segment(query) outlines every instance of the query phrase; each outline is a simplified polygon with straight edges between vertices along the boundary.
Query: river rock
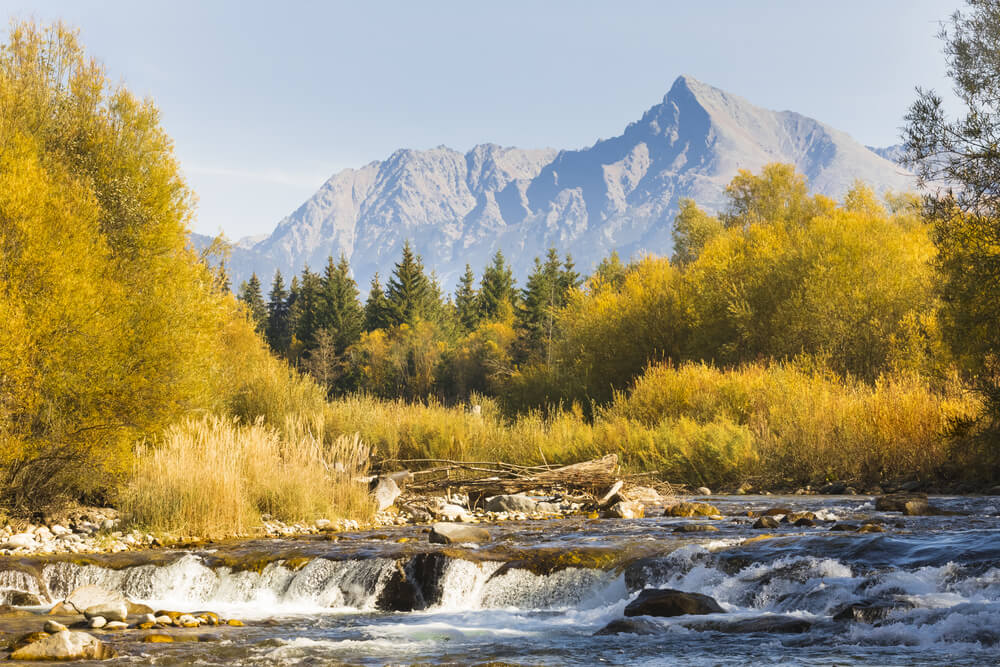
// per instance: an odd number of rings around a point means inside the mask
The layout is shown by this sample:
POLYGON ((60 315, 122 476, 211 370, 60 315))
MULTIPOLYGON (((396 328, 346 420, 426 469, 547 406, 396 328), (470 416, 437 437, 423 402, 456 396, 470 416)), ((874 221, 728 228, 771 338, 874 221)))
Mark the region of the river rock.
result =
POLYGON ((714 621, 685 624, 685 626, 699 631, 712 630, 719 632, 735 634, 765 633, 772 634, 797 634, 808 632, 813 625, 810 621, 792 616, 770 615, 753 618, 747 618, 730 621, 714 621))
POLYGON ((16 650, 9 656, 11 660, 55 661, 78 660, 102 660, 116 657, 118 653, 92 635, 82 632, 65 630, 42 638, 16 650))
POLYGON ((696 492, 697 494, 705 496, 712 495, 711 490, 707 487, 703 486, 696 488, 696 492))
POLYGON ((598 501, 598 507, 605 507, 621 499, 617 496, 625 483, 618 479, 610 488, 598 501))
POLYGON ((756 520, 752 527, 755 529, 774 529, 779 527, 779 521, 772 516, 762 516, 756 520))
POLYGON ((911 508, 916 509, 922 505, 927 508, 928 504, 926 494, 910 492, 911 493, 894 493, 878 497, 875 502, 875 509, 878 511, 893 512, 906 512, 908 504, 913 503, 911 508))
POLYGON ((612 621, 602 628, 594 633, 594 636, 602 636, 623 634, 646 635, 662 634, 665 629, 654 621, 644 618, 623 618, 612 621))
POLYGON ((400 489, 396 482, 392 479, 387 477, 380 477, 372 492, 378 511, 383 511, 392 506, 401 493, 400 489))
POLYGON ((805 511, 803 512, 793 512, 784 516, 783 521, 789 523, 797 525, 799 521, 804 519, 812 523, 802 525, 815 525, 816 516, 813 512, 805 511))
POLYGON ((0 604, 0 618, 17 618, 32 617, 36 615, 29 611, 6 604, 0 604))
MULTIPOLYGON (((124 630, 128 628, 128 623, 121 621, 110 621, 104 626, 104 630, 113 631, 117 631, 124 630)), ((187 627, 193 627, 191 626, 184 626, 187 627)))
POLYGON ((833 615, 833 621, 851 621, 867 623, 871 624, 885 619, 892 610, 899 608, 906 609, 914 605, 904 602, 878 601, 867 600, 848 605, 833 615))
POLYGON ((624 500, 645 504, 656 504, 661 502, 662 498, 655 488, 643 486, 633 486, 619 493, 620 497, 624 500))
POLYGON ((406 504, 401 507, 402 511, 409 516, 410 521, 416 523, 427 523, 433 520, 433 517, 431 513, 428 509, 411 504, 406 504))
POLYGON ((102 617, 108 621, 124 621, 128 615, 128 607, 126 603, 122 601, 109 602, 94 605, 86 608, 83 613, 87 619, 92 619, 96 617, 102 617))
POLYGON ((847 484, 843 482, 834 482, 824 486, 819 489, 819 493, 825 495, 844 495, 847 491, 847 484))
POLYGON ((666 508, 664 512, 664 516, 686 518, 700 516, 714 516, 722 514, 715 506, 706 503, 694 502, 679 502, 666 508))
POLYGON ((637 519, 643 518, 645 509, 641 503, 630 501, 619 501, 610 507, 605 513, 605 518, 637 519))
POLYGON ((64 605, 69 605, 79 613, 83 613, 87 608, 95 606, 110 603, 119 603, 127 604, 127 600, 122 594, 115 591, 110 591, 99 586, 93 585, 87 585, 76 589, 65 599, 64 605))
POLYGON ((689 523, 676 527, 673 532, 681 532, 685 533, 692 532, 717 532, 719 529, 715 526, 708 524, 691 524, 689 523))
POLYGON ((457 505, 446 503, 434 510, 434 514, 439 518, 445 519, 448 521, 459 521, 464 519, 468 513, 466 509, 457 505))
POLYGON ((53 620, 47 620, 44 625, 43 628, 46 633, 52 634, 63 631, 68 630, 68 628, 63 624, 53 620))
POLYGON ((491 537, 486 529, 476 526, 440 522, 432 525, 429 537, 429 542, 444 544, 479 543, 490 541, 491 537))
POLYGON ((686 615, 696 615, 716 613, 723 613, 724 609, 711 597, 697 593, 692 593, 671 589, 644 589, 637 598, 626 606, 624 613, 625 617, 640 616, 651 616, 668 617, 686 615))
POLYGON ((38 606, 43 603, 37 594, 15 590, 9 592, 7 596, 7 604, 15 606, 38 606))
POLYGON ((20 548, 27 549, 34 549, 37 545, 34 534, 30 533, 20 533, 10 536, 0 547, 0 548, 9 549, 16 549, 20 548))
POLYGON ((100 629, 107 625, 108 623, 107 619, 102 616, 98 616, 89 617, 89 622, 88 626, 92 629, 100 629))
POLYGON ((535 512, 538 504, 535 500, 523 494, 511 494, 509 495, 499 495, 491 497, 486 500, 485 507, 486 511, 499 513, 503 512, 510 513, 518 512, 528 514, 535 512))

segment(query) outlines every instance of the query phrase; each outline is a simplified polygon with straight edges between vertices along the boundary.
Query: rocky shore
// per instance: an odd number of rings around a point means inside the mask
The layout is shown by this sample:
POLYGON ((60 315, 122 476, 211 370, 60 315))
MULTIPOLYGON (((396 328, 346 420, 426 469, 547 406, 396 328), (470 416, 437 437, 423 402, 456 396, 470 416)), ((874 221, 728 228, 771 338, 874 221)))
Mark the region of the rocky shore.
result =
POLYGON ((220 639, 220 632, 204 633, 206 629, 221 630, 244 626, 240 619, 225 619, 210 611, 194 611, 158 610, 129 600, 119 593, 88 584, 75 590, 71 594, 46 610, 37 608, 38 604, 20 605, 0 604, 0 656, 16 661, 46 661, 101 660, 117 657, 117 652, 109 642, 110 638, 123 633, 138 633, 129 640, 150 643, 170 643, 176 641, 214 641, 220 639), (192 633, 200 628, 200 634, 192 633))

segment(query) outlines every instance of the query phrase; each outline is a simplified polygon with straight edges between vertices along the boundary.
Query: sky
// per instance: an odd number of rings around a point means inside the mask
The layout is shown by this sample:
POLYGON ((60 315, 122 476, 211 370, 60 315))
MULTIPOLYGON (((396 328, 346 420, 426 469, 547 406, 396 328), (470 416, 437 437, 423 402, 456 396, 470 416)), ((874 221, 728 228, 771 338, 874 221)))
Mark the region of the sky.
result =
POLYGON ((683 73, 773 110, 794 110, 845 131, 867 145, 897 144, 903 116, 918 85, 941 92, 956 110, 937 34, 940 23, 962 4, 953 0, 842 0, 827 2, 717 0, 708 2, 548 0, 457 1, 214 1, 0 0, 0 13, 11 19, 62 20, 77 28, 89 53, 103 62, 112 78, 157 103, 187 179, 200 200, 194 231, 237 238, 268 233, 339 170, 383 159, 399 148, 425 149, 443 144, 461 151, 486 142, 523 147, 581 148, 617 134, 663 97, 676 77, 683 73))

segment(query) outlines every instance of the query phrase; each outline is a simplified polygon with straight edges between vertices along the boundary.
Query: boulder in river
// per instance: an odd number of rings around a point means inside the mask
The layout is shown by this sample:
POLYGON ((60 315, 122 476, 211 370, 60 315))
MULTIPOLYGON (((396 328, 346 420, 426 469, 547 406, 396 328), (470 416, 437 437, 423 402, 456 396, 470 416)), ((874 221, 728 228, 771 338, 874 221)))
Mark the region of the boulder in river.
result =
POLYGON ((523 494, 510 494, 506 495, 499 495, 491 497, 486 500, 485 507, 486 511, 499 513, 503 512, 510 513, 514 513, 518 512, 528 514, 535 512, 538 504, 535 500, 523 494))
POLYGON ((644 517, 645 508, 641 503, 632 501, 619 501, 610 507, 605 513, 605 518, 639 519, 644 517))
POLYGON ((707 487, 703 486, 698 488, 696 491, 699 495, 703 495, 705 496, 712 495, 711 490, 707 487))
POLYGON ((722 514, 717 508, 710 504, 697 502, 679 502, 666 508, 663 516, 684 518, 702 516, 714 516, 722 514))
POLYGON ((118 656, 114 650, 90 634, 83 632, 65 630, 54 634, 48 635, 13 651, 10 656, 10 660, 41 661, 94 660, 103 660, 118 656))
POLYGON ((440 522, 432 525, 429 537, 429 542, 444 544, 479 543, 490 541, 491 537, 487 530, 477 526, 440 522))
POLYGON ((882 496, 877 498, 875 502, 875 508, 878 511, 891 512, 900 512, 911 515, 928 513, 931 508, 928 502, 926 494, 914 492, 907 492, 905 493, 895 493, 882 496))
POLYGON ((594 636, 602 636, 623 634, 646 635, 660 634, 664 632, 664 628, 655 622, 651 620, 643 618, 624 618, 614 620, 594 633, 594 636))
POLYGON ((37 606, 42 604, 42 602, 38 595, 33 593, 18 590, 8 591, 7 604, 14 606, 37 606))
POLYGON ((93 585, 87 585, 76 589, 66 598, 63 604, 64 607, 69 606, 76 610, 78 613, 82 613, 90 607, 111 603, 122 603, 127 605, 127 600, 122 594, 115 591, 110 591, 99 586, 93 585))
POLYGON ((124 621, 128 614, 128 607, 126 603, 122 601, 109 601, 109 602, 93 605, 84 610, 84 616, 88 619, 92 619, 96 617, 102 617, 108 621, 124 621))
POLYGON ((762 516, 751 526, 755 529, 774 529, 779 527, 779 521, 771 516, 762 516))
POLYGON ((644 589, 637 598, 626 606, 624 613, 625 617, 640 616, 650 616, 669 617, 685 615, 697 615, 717 613, 723 613, 724 609, 711 597, 697 593, 692 593, 671 589, 644 589))

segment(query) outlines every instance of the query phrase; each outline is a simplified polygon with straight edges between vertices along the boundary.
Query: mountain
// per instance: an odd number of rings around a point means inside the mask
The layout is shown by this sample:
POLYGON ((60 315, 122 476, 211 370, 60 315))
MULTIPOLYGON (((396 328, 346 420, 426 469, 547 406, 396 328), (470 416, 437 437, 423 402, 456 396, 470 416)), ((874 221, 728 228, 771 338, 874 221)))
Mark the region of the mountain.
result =
POLYGON ((237 244, 229 261, 234 286, 255 270, 266 286, 277 267, 288 277, 307 264, 318 271, 329 256, 347 255, 363 292, 376 270, 386 277, 408 239, 447 289, 452 287, 468 261, 478 274, 496 249, 502 249, 523 283, 535 255, 543 255, 550 246, 572 254, 580 270, 589 270, 614 249, 624 258, 646 252, 668 256, 672 245, 670 233, 680 198, 690 197, 707 210, 717 211, 724 203, 724 188, 740 168, 756 171, 769 162, 793 163, 808 179, 811 190, 838 198, 859 178, 879 191, 913 189, 913 177, 902 168, 830 126, 790 111, 773 112, 686 76, 680 76, 663 99, 617 136, 579 150, 526 150, 483 143, 464 154, 443 146, 428 150, 398 150, 387 159, 337 173, 263 240, 237 244))
POLYGON ((902 144, 896 144, 888 147, 878 147, 866 146, 869 150, 891 162, 898 164, 902 164, 903 159, 905 155, 905 146, 902 144))

